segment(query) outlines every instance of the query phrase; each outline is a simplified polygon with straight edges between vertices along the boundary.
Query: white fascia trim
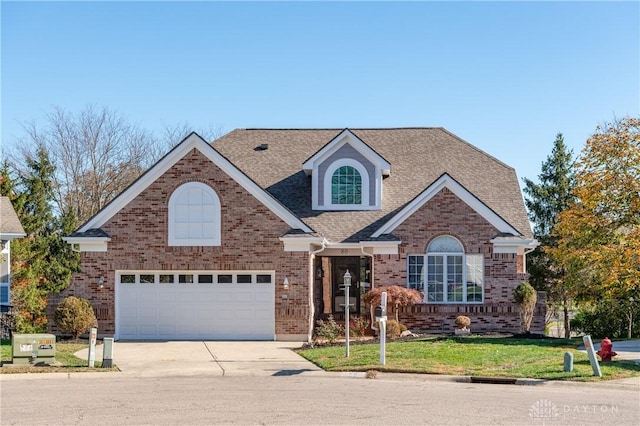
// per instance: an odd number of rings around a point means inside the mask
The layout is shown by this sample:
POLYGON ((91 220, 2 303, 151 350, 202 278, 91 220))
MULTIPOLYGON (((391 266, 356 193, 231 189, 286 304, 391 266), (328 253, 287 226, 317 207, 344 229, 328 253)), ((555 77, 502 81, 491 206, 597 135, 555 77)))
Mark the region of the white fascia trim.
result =
POLYGON ((107 250, 108 243, 112 239, 108 237, 62 237, 63 241, 72 246, 72 250, 78 252, 106 252, 107 250))
POLYGON ((502 253, 509 253, 523 255, 529 252, 537 247, 540 243, 535 239, 509 240, 491 239, 493 240, 488 241, 493 244, 493 253, 499 254, 502 253))
POLYGON ((0 240, 10 240, 18 238, 22 238, 26 236, 26 234, 14 233, 0 233, 0 240))
POLYGON ((284 246, 284 251, 289 252, 295 251, 300 252, 309 252, 314 251, 314 246, 323 245, 324 238, 320 237, 303 237, 299 236, 287 237, 286 236, 278 238, 283 242, 284 246))
POLYGON ((321 237, 302 237, 298 236, 292 237, 288 237, 284 236, 279 238, 284 244, 284 251, 290 251, 309 252, 315 254, 321 255, 324 250, 329 249, 335 249, 356 250, 364 252, 369 255, 380 254, 398 254, 398 248, 402 241, 364 241, 356 243, 330 243, 321 237), (319 250, 315 248, 322 246, 319 250))
POLYGON ((197 134, 192 133, 150 169, 137 181, 118 196, 105 208, 83 225, 78 232, 84 232, 90 229, 99 228, 103 225, 181 159, 192 149, 196 149, 226 173, 252 195, 279 217, 293 229, 300 229, 305 232, 313 232, 310 228, 243 173, 229 161, 220 154, 197 134))
POLYGON ((363 241, 356 243, 326 243, 326 249, 356 249, 364 252, 367 249, 371 249, 366 254, 398 254, 398 247, 401 243, 401 241, 363 241))
POLYGON ((368 254, 398 254, 399 251, 398 248, 402 241, 364 241, 359 243, 363 250, 370 249, 368 254))
POLYGON ((303 164, 303 169, 307 175, 311 174, 315 169, 317 164, 319 164, 345 144, 349 143, 368 160, 376 166, 377 171, 380 170, 383 175, 389 175, 391 166, 390 164, 349 130, 345 128, 339 135, 334 138, 332 142, 325 146, 311 158, 303 164))
POLYGON ((470 207, 479 214, 500 232, 509 233, 515 235, 521 234, 471 193, 447 174, 444 174, 399 212, 373 234, 372 237, 376 237, 393 232, 393 230, 407 219, 430 200, 443 189, 447 188, 470 207))

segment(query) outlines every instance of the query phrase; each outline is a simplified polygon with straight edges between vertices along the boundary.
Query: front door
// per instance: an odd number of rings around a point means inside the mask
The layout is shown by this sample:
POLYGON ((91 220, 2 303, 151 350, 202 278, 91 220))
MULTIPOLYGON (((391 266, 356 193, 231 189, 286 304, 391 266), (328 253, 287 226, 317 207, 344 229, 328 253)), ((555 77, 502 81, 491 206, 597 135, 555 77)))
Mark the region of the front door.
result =
POLYGON ((332 288, 333 310, 333 314, 343 314, 345 302, 344 279, 344 275, 348 269, 351 276, 351 285, 349 289, 350 295, 350 314, 359 315, 360 313, 360 257, 334 257, 332 260, 332 288))

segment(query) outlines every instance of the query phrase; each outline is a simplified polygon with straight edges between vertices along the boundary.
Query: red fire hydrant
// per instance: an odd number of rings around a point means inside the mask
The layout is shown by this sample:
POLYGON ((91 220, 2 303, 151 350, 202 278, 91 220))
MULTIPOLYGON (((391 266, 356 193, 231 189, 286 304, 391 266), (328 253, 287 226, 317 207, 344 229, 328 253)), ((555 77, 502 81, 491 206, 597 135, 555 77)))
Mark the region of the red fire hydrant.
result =
POLYGON ((601 358, 602 362, 611 362, 613 357, 618 354, 612 350, 612 344, 611 340, 606 336, 602 341, 600 345, 600 350, 596 352, 601 358))

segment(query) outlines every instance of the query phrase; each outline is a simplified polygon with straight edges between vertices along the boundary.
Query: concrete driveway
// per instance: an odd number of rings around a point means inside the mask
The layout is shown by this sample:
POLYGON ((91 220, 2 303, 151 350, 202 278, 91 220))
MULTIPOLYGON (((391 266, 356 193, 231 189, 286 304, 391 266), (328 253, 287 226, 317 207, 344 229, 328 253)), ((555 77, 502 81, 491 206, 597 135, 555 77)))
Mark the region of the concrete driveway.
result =
MULTIPOLYGON (((292 349, 301 347, 301 343, 267 341, 263 342, 199 341, 133 342, 114 342, 113 362, 125 375, 143 377, 208 375, 219 376, 288 376, 313 373, 319 374, 323 370, 295 353, 292 349)), ((96 360, 100 361, 102 357, 103 345, 98 345, 96 349, 96 360)), ((75 355, 84 359, 88 359, 88 350, 82 350, 75 355)))

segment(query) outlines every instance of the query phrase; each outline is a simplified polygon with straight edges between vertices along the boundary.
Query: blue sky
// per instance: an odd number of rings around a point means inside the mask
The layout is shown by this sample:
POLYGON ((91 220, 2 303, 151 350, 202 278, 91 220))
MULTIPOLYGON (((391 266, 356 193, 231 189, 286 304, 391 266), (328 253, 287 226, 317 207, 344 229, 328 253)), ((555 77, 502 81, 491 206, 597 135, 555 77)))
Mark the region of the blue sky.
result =
POLYGON ((626 116, 640 115, 640 2, 151 2, 1 2, 1 133, 3 146, 11 146, 23 132, 21 123, 40 120, 56 105, 75 112, 89 104, 109 107, 151 131, 166 124, 189 122, 195 127, 220 127, 224 133, 236 128, 259 127, 287 128, 310 127, 444 127, 515 168, 519 177, 536 178, 558 132, 563 132, 568 145, 578 154, 596 125, 626 116))

